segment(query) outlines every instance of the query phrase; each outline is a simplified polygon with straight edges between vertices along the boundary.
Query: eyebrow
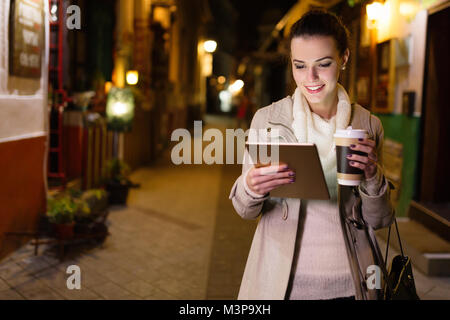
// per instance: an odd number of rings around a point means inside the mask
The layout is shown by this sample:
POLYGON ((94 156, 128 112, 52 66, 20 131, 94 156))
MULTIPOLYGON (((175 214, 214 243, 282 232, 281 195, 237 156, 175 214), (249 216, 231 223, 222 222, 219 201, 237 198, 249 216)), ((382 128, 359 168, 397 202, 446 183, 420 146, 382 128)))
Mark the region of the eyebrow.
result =
MULTIPOLYGON (((328 56, 315 60, 315 62, 318 62, 325 59, 334 59, 330 56, 328 56)), ((295 62, 303 63, 305 62, 297 59, 292 60, 295 62)))

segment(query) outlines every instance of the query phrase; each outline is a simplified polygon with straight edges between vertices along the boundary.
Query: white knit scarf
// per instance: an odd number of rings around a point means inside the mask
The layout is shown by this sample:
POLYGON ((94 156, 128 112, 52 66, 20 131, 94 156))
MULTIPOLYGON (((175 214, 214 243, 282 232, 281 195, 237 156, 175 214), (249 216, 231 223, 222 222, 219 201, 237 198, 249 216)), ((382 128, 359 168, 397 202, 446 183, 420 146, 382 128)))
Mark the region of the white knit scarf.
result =
POLYGON ((327 121, 311 111, 309 106, 304 96, 299 88, 296 88, 293 97, 293 120, 292 127, 299 143, 312 143, 316 144, 327 185, 332 200, 337 200, 337 185, 336 162, 335 145, 333 135, 337 129, 346 129, 349 124, 351 113, 351 106, 349 98, 344 88, 338 83, 338 90, 337 94, 338 98, 337 111, 336 116, 327 121))

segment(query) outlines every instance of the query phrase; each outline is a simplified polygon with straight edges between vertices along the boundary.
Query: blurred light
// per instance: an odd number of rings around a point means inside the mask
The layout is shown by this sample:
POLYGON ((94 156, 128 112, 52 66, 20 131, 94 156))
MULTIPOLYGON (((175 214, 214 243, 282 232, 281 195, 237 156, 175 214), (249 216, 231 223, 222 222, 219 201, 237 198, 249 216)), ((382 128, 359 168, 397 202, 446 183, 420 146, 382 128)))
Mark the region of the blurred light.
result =
POLYGON ((366 11, 368 20, 367 22, 368 28, 373 29, 371 28, 376 28, 378 22, 382 17, 384 9, 382 3, 376 1, 372 3, 367 5, 366 6, 366 11))
POLYGON ((256 67, 255 65, 254 72, 254 73, 256 76, 260 76, 262 74, 263 70, 262 66, 258 65, 256 67))
POLYGON ((366 12, 369 20, 376 21, 380 19, 383 11, 383 4, 382 4, 379 2, 374 2, 372 3, 367 5, 366 8, 366 12))
POLYGON ((131 71, 127 71, 126 76, 126 78, 127 84, 131 85, 135 85, 137 84, 139 79, 139 75, 138 71, 134 70, 129 70, 131 71))
POLYGON ((105 83, 105 94, 108 94, 110 90, 112 87, 112 82, 108 81, 106 82, 105 83))
POLYGON ((204 45, 204 50, 209 53, 214 53, 217 47, 217 42, 213 40, 207 40, 206 42, 205 40, 203 47, 204 45))
POLYGON ((240 63, 238 67, 238 71, 237 69, 238 75, 242 75, 244 74, 246 69, 246 65, 244 63, 240 63))
POLYGON ((153 18, 155 22, 159 22, 164 29, 169 29, 171 25, 171 12, 172 12, 170 8, 155 6, 153 10, 153 18))
POLYGON ((127 105, 125 103, 119 102, 115 102, 111 107, 111 114, 114 116, 118 116, 118 117, 122 116, 127 113, 128 109, 127 105))
POLYGON ((244 82, 242 80, 238 79, 230 85, 228 89, 232 94, 236 94, 243 88, 244 84, 244 82))
POLYGON ((232 93, 226 90, 224 90, 219 93, 220 104, 220 108, 222 112, 229 112, 231 111, 232 93))
POLYGON ((387 0, 383 4, 381 12, 382 10, 382 12, 380 17, 375 26, 379 29, 388 31, 393 21, 391 6, 391 1, 387 0))
POLYGON ((418 9, 418 7, 416 3, 410 2, 401 2, 399 6, 399 11, 401 15, 405 17, 410 19, 411 18, 417 13, 418 9))
POLYGON ((213 65, 213 59, 212 54, 208 53, 206 53, 203 57, 203 63, 202 74, 207 77, 212 75, 213 65))
POLYGON ((57 14, 58 8, 57 4, 52 4, 50 11, 51 15, 51 21, 55 22, 59 19, 58 18, 57 14))
POLYGON ((219 76, 217 80, 219 84, 224 84, 226 82, 226 78, 223 76, 219 76))
POLYGON ((134 97, 132 91, 128 88, 121 88, 113 87, 109 90, 106 107, 106 112, 108 127, 108 129, 118 131, 129 131, 131 128, 132 121, 134 117, 134 110, 135 106, 134 97))

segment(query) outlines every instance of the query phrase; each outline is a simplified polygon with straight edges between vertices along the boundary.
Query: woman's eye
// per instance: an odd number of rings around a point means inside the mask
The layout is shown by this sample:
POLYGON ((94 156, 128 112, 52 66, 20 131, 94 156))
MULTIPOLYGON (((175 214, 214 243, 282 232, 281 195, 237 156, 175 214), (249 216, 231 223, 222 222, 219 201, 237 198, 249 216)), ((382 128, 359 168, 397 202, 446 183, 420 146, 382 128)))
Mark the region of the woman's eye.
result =
POLYGON ((331 62, 329 62, 327 63, 321 64, 318 66, 323 67, 325 68, 330 66, 331 64, 331 62))
POLYGON ((305 67, 302 65, 295 65, 295 68, 298 69, 302 69, 305 67))

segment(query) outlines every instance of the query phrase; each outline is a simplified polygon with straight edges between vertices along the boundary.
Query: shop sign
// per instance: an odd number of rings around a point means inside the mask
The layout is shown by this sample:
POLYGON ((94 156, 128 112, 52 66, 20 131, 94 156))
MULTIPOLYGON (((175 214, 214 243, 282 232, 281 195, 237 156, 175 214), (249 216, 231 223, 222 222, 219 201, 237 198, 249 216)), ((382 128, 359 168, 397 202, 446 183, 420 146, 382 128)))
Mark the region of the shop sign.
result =
POLYGON ((44 25, 45 21, 44 10, 44 0, 11 0, 9 26, 9 74, 15 76, 30 78, 41 78, 42 57, 44 44, 44 25))

